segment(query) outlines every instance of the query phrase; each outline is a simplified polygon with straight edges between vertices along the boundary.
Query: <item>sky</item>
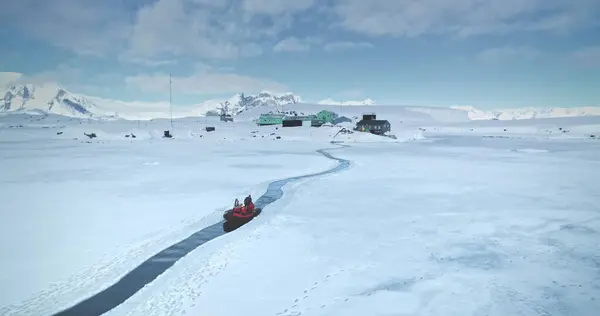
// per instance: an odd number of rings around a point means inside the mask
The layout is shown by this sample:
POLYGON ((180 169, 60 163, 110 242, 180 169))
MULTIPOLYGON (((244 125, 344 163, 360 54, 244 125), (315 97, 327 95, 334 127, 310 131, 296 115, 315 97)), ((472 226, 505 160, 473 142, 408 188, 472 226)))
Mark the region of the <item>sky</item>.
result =
POLYGON ((3 3, 0 9, 0 82, 57 83, 73 92, 124 101, 169 101, 169 73, 172 77, 173 104, 192 104, 215 98, 228 97, 238 92, 255 93, 262 91, 291 92, 310 103, 329 98, 344 101, 372 98, 378 104, 441 106, 474 106, 478 108, 600 106, 600 0, 228 0, 16 0, 3 3))

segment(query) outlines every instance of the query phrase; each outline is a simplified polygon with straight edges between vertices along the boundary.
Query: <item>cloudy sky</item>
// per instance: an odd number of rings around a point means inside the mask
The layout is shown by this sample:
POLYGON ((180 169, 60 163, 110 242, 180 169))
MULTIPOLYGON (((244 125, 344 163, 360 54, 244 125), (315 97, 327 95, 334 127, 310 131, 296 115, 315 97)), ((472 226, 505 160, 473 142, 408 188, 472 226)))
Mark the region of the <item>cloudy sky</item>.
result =
POLYGON ((173 73, 174 104, 188 104, 240 92, 252 93, 264 90, 276 92, 291 91, 310 102, 323 99, 356 100, 371 97, 379 104, 439 105, 471 105, 483 108, 534 106, 573 106, 600 105, 600 0, 231 0, 13 0, 3 3, 0 13, 0 69, 6 82, 7 72, 22 74, 20 80, 33 83, 53 81, 75 92, 125 101, 153 101, 168 100, 168 74, 173 73))

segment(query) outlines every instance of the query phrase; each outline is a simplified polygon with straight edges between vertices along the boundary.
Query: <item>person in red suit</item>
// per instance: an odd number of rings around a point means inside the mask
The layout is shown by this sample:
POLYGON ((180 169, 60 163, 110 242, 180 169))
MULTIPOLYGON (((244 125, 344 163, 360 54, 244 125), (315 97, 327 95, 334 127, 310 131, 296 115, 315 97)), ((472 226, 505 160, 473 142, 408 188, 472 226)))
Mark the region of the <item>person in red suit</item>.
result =
POLYGON ((237 199, 235 200, 234 207, 232 211, 232 215, 235 217, 242 218, 247 218, 252 217, 255 209, 255 207, 253 203, 250 195, 244 199, 244 205, 241 205, 237 199))

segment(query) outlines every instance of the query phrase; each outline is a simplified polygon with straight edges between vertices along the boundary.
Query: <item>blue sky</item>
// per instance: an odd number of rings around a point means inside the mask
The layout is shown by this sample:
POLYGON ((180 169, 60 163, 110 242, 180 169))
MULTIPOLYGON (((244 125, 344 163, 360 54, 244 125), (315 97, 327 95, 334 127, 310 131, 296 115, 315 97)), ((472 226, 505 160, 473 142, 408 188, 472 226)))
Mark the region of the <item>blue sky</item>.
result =
POLYGON ((253 93, 265 90, 276 92, 292 92, 311 102, 328 98, 343 101, 371 98, 380 104, 432 105, 436 106, 469 105, 484 109, 514 107, 600 106, 600 3, 596 0, 328 0, 105 0, 20 0, 6 2, 0 12, 0 36, 2 43, 0 54, 0 71, 23 74, 19 80, 33 83, 56 82, 75 92, 124 101, 168 101, 168 73, 173 75, 173 103, 190 104, 239 92, 253 93))

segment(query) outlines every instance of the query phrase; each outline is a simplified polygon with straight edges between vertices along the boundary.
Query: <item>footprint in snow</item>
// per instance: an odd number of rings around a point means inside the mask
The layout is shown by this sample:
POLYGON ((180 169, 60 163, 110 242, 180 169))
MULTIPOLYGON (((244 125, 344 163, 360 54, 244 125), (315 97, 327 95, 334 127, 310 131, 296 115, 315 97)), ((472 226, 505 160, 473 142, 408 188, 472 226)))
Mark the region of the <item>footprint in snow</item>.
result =
MULTIPOLYGON (((320 284, 328 283, 332 278, 345 272, 348 269, 341 269, 337 271, 326 275, 319 281, 315 281, 310 288, 303 290, 302 294, 296 298, 294 300, 291 306, 276 314, 280 316, 293 316, 300 315, 303 313, 297 310, 303 302, 305 300, 310 296, 313 291, 319 288, 320 284)), ((329 304, 333 303, 340 300, 347 302, 348 298, 343 299, 339 298, 336 298, 326 304, 321 304, 319 305, 321 309, 325 308, 329 304)), ((350 269, 352 270, 361 268, 357 266, 350 269)))

